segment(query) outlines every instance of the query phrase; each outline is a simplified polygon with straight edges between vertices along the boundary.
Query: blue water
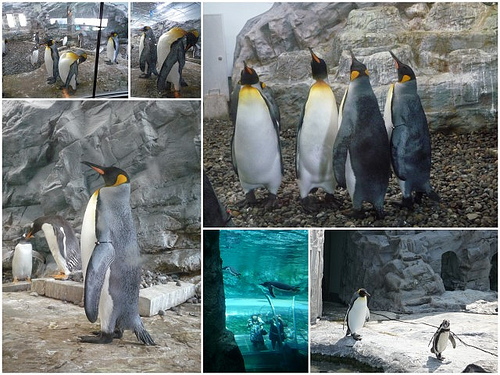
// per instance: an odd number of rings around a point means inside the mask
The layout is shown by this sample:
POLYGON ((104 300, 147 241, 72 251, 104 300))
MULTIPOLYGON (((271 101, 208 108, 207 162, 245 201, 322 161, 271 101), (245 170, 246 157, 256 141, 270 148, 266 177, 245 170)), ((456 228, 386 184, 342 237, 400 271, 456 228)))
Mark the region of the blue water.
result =
POLYGON ((235 272, 231 273, 227 270, 223 272, 226 309, 226 327, 233 332, 244 358, 247 371, 262 372, 284 371, 297 369, 297 361, 303 361, 307 369, 308 315, 308 230, 222 230, 220 234, 220 249, 223 266, 231 266, 235 272), (270 321, 275 314, 281 316, 285 326, 284 330, 286 337, 283 348, 273 348, 268 334, 263 336, 265 346, 256 348, 250 340, 248 321, 253 315, 257 315, 265 322, 264 327, 268 333, 270 329, 270 321), (298 291, 282 291, 274 289, 275 298, 271 296, 268 288, 258 285, 267 281, 277 281, 295 287, 299 287, 298 291))

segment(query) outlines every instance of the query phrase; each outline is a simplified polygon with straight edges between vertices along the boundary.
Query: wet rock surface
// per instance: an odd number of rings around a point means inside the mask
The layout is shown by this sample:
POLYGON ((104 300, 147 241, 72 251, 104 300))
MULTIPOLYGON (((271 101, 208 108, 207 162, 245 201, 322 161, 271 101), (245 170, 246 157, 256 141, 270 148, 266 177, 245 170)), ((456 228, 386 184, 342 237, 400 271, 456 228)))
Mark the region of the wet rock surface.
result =
MULTIPOLYGON (((386 215, 385 220, 377 220, 370 204, 364 204, 365 217, 360 219, 353 218, 348 216, 352 206, 347 190, 338 188, 335 193, 339 207, 328 206, 324 201, 324 193, 320 192, 315 193, 321 205, 319 210, 311 214, 305 213, 301 206, 295 172, 295 153, 296 131, 290 123, 281 133, 283 160, 285 173, 278 194, 281 207, 268 211, 261 206, 251 207, 239 205, 245 197, 237 176, 232 167, 230 143, 233 131, 233 127, 230 121, 214 120, 205 120, 204 125, 204 170, 211 182, 215 192, 221 203, 229 209, 235 226, 244 227, 496 227, 498 222, 497 212, 498 164, 497 131, 485 129, 466 134, 449 134, 438 132, 431 133, 432 157, 431 184, 442 199, 438 204, 424 197, 422 204, 414 206, 414 210, 398 207, 402 197, 396 178, 392 175, 386 197, 385 209, 386 215)), ((261 201, 268 195, 266 190, 257 190, 257 199, 261 201)))
POLYGON ((142 319, 146 327, 158 346, 143 346, 131 331, 125 331, 123 338, 105 346, 81 343, 77 337, 87 335, 99 329, 99 325, 88 321, 82 308, 72 304, 34 295, 29 292, 2 293, 3 309, 2 342, 3 346, 2 365, 5 372, 148 372, 201 372, 201 326, 201 308, 200 304, 186 303, 173 310, 164 311, 164 315, 142 319))

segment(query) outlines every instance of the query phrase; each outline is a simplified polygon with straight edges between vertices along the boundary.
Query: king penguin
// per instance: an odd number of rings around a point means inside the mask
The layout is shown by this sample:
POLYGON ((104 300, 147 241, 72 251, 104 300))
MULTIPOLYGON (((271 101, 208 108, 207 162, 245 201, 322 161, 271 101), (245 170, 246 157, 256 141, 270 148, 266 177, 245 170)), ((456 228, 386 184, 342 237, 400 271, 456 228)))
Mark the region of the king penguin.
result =
POLYGON ((394 60, 398 74, 398 82, 391 85, 388 93, 384 111, 384 117, 390 143, 392 165, 403 194, 402 207, 412 208, 414 202, 420 204, 424 193, 433 200, 440 201, 439 195, 431 188, 430 182, 431 160, 431 145, 429 131, 425 113, 418 94, 416 77, 411 67, 401 62, 393 53, 389 51, 394 60), (411 195, 415 191, 415 198, 411 195))
POLYGON ((33 238, 36 233, 42 230, 44 234, 51 253, 58 267, 59 274, 52 276, 57 279, 67 279, 70 273, 76 271, 81 270, 81 259, 79 242, 71 225, 61 216, 53 215, 55 216, 45 216, 37 218, 31 225, 30 229, 26 236, 27 239, 33 238))
POLYGON ((333 169, 333 147, 338 129, 338 111, 334 94, 330 86, 324 81, 328 79, 327 67, 325 61, 318 57, 310 48, 312 75, 316 81, 311 87, 306 101, 302 111, 298 127, 296 149, 296 171, 302 204, 305 211, 309 212, 314 211, 313 204, 308 194, 312 189, 321 187, 327 194, 327 199, 333 203, 333 195, 336 184, 333 169))
POLYGON ((61 79, 63 82, 63 88, 67 89, 70 85, 75 91, 78 83, 78 67, 80 63, 84 62, 87 58, 87 54, 82 50, 77 50, 76 52, 70 51, 65 53, 61 55, 58 66, 61 79))
POLYGON ((157 46, 157 68, 159 71, 157 82, 157 88, 160 92, 166 90, 168 82, 174 85, 174 94, 176 98, 180 97, 180 90, 182 85, 186 85, 182 77, 182 71, 185 64, 185 53, 198 42, 199 32, 195 30, 186 31, 178 27, 174 27, 160 36, 157 46))
POLYGON ((438 329, 433 336, 431 340, 432 344, 431 352, 435 354, 438 360, 442 361, 445 357, 442 357, 442 352, 446 349, 448 341, 449 340, 454 348, 456 348, 456 343, 454 338, 450 331, 450 322, 445 319, 441 324, 438 329))
POLYGON ((347 328, 346 336, 350 335, 356 340, 361 340, 361 336, 357 333, 364 325, 364 323, 370 319, 370 312, 367 305, 367 296, 371 295, 363 288, 362 288, 355 292, 351 300, 345 317, 345 321, 347 321, 347 328))
POLYGON ((333 154, 334 172, 338 185, 347 189, 352 200, 354 211, 354 216, 362 217, 362 206, 363 200, 372 203, 379 219, 384 218, 384 199, 389 182, 390 172, 390 153, 388 137, 383 118, 380 112, 377 100, 370 83, 368 70, 364 64, 357 60, 351 51, 350 83, 341 103, 339 113, 339 121, 340 127, 335 141, 333 154))
POLYGON ((47 83, 50 84, 54 84, 59 76, 59 71, 58 67, 59 63, 59 53, 55 41, 51 39, 46 39, 48 40, 44 43, 45 47, 45 51, 44 56, 45 66, 48 74, 47 83))
POLYGON ((277 191, 281 183, 283 172, 281 147, 279 134, 280 130, 279 117, 279 111, 274 101, 269 99, 270 91, 265 92, 254 69, 245 64, 241 74, 241 87, 238 94, 237 101, 231 104, 236 108, 233 134, 231 145, 233 167, 238 176, 243 189, 246 195, 246 204, 257 204, 254 189, 264 186, 269 192, 268 200, 265 204, 265 208, 271 208, 277 205, 277 191))
POLYGON ((107 48, 107 57, 109 61, 105 62, 109 65, 113 64, 114 63, 118 64, 117 59, 119 51, 119 40, 118 35, 116 32, 112 32, 108 37, 107 48))
POLYGON ((16 283, 21 279, 25 279, 29 282, 31 281, 32 267, 32 245, 27 240, 23 239, 15 246, 14 254, 12 260, 12 266, 13 282, 16 283))
POLYGON ((139 46, 139 54, 140 70, 144 73, 138 77, 141 78, 149 78, 153 72, 158 77, 158 73, 156 69, 157 55, 156 38, 151 27, 147 26, 140 30, 142 31, 139 46))
POLYGON ((139 288, 141 280, 141 271, 139 247, 130 204, 130 179, 126 172, 116 167, 104 167, 88 162, 82 162, 103 177, 105 186, 95 191, 89 201, 83 218, 81 242, 83 270, 85 276, 84 305, 86 315, 90 322, 94 322, 100 317, 101 330, 98 336, 85 336, 81 337, 82 342, 97 343, 111 343, 114 338, 121 338, 125 329, 133 330, 138 339, 147 345, 155 345, 154 341, 146 330, 139 315, 139 288))

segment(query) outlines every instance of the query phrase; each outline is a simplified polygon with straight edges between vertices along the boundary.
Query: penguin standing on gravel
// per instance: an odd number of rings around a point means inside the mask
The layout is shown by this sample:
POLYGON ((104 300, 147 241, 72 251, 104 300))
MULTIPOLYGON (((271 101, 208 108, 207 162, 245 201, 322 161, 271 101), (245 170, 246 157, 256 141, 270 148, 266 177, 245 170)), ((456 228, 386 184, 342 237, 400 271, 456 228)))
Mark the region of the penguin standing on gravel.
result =
POLYGON ((246 204, 257 204, 254 189, 264 186, 269 192, 268 200, 265 204, 266 209, 277 206, 277 191, 281 183, 283 172, 281 147, 279 133, 279 111, 274 101, 269 99, 270 92, 265 92, 254 69, 245 64, 241 74, 241 87, 238 94, 237 101, 231 104, 236 108, 233 135, 231 145, 233 167, 238 176, 243 189, 246 195, 246 204))
POLYGON ((303 209, 308 212, 315 211, 308 195, 313 188, 321 187, 326 191, 328 200, 332 202, 336 183, 333 170, 333 148, 338 128, 338 111, 334 93, 326 81, 328 77, 327 67, 325 61, 319 57, 310 49, 312 58, 311 63, 312 75, 316 82, 311 86, 308 97, 303 108, 298 128, 296 148, 296 171, 303 209))
POLYGON ((361 336, 357 333, 364 325, 364 323, 370 319, 370 312, 367 305, 367 297, 371 295, 363 288, 362 288, 355 292, 349 305, 347 313, 345 317, 345 322, 346 320, 348 329, 347 328, 346 336, 351 335, 353 339, 358 341, 361 340, 361 336))
POLYGON ((377 100, 370 83, 368 70, 364 64, 357 60, 351 51, 350 84, 344 96, 340 106, 339 121, 340 126, 334 146, 333 157, 334 172, 338 185, 347 189, 352 200, 354 211, 354 216, 363 217, 361 210, 363 201, 371 202, 379 219, 384 218, 384 200, 390 177, 390 153, 388 137, 383 118, 380 112, 377 100))
POLYGON ((87 54, 82 50, 77 50, 76 52, 70 51, 63 54, 60 58, 58 67, 60 76, 63 83, 63 88, 67 90, 70 85, 75 91, 78 83, 78 66, 87 59, 87 54))
POLYGON ((429 344, 432 342, 431 352, 435 354, 438 360, 442 361, 445 357, 442 357, 442 352, 446 349, 448 341, 449 340, 454 348, 456 348, 456 343, 454 338, 450 331, 450 322, 445 319, 441 324, 436 332, 433 336, 429 344))
POLYGON ((139 45, 139 56, 140 70, 144 73, 138 78, 149 78, 153 72, 158 77, 158 73, 156 69, 157 55, 156 38, 151 27, 147 26, 141 29, 142 33, 139 45))
POLYGON ((26 236, 26 239, 33 238, 35 234, 42 230, 50 250, 60 273, 52 276, 57 279, 67 279, 70 273, 81 270, 81 259, 79 242, 71 225, 62 217, 57 215, 45 216, 37 218, 31 225, 30 229, 26 236))
POLYGON ((92 324, 100 317, 101 330, 98 336, 81 336, 81 342, 98 343, 111 343, 114 338, 121 338, 125 329, 133 330, 137 338, 146 345, 155 345, 154 341, 146 330, 139 315, 139 288, 141 280, 141 271, 139 247, 130 204, 130 179, 126 172, 116 167, 104 167, 88 162, 82 162, 104 177, 105 186, 99 189, 91 196, 83 218, 81 241, 83 269, 85 277, 84 302, 86 316, 92 324))
POLYGON ((117 59, 119 51, 119 40, 118 35, 116 32, 112 32, 108 37, 107 48, 107 57, 109 61, 106 61, 107 64, 110 65, 114 63, 118 64, 117 59))
POLYGON ((59 76, 59 71, 58 67, 59 63, 59 54, 57 46, 55 41, 51 39, 47 39, 45 43, 44 42, 45 47, 45 51, 44 56, 45 66, 48 74, 47 83, 50 84, 54 84, 59 76))
POLYGON ((416 77, 411 67, 401 62, 393 53, 389 51, 394 60, 398 74, 398 82, 391 85, 388 93, 384 111, 384 118, 390 142, 392 166, 399 181, 403 196, 401 205, 408 208, 412 208, 414 202, 420 204, 424 193, 432 200, 439 201, 439 196, 431 187, 430 182, 431 160, 431 145, 429 131, 425 113, 418 94, 416 77), (411 195, 415 192, 415 198, 411 195))
POLYGON ((32 50, 30 56, 30 62, 32 66, 36 66, 38 62, 39 55, 38 44, 32 48, 32 50))

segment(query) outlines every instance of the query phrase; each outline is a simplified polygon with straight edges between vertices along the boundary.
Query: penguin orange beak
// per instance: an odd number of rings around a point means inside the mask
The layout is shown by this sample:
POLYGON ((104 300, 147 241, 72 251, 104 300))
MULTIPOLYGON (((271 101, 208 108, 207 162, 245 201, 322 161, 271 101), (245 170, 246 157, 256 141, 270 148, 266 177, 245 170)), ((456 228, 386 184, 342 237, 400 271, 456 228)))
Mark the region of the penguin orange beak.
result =
POLYGON ((25 237, 26 239, 33 238, 33 235, 31 231, 27 233, 25 237))
POLYGON ((104 175, 105 173, 102 166, 97 165, 89 162, 83 161, 81 163, 86 165, 90 167, 94 170, 101 175, 104 175))
POLYGON ((389 51, 389 52, 393 58, 395 62, 396 69, 399 69, 400 63, 400 62, 396 56, 391 52, 393 51, 389 51))
POLYGON ((316 56, 312 49, 312 48, 309 47, 310 52, 312 57, 315 61, 316 63, 320 63, 320 59, 316 56))

